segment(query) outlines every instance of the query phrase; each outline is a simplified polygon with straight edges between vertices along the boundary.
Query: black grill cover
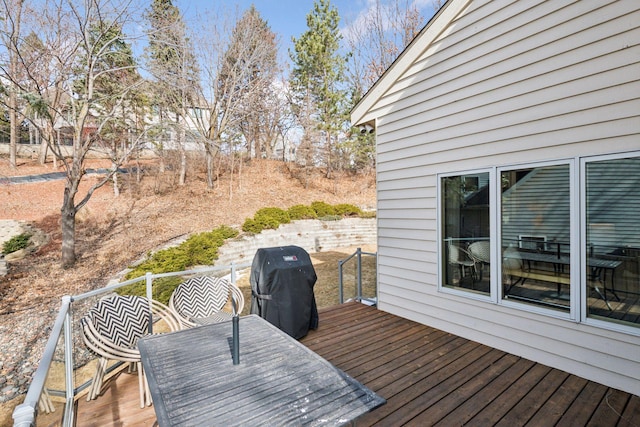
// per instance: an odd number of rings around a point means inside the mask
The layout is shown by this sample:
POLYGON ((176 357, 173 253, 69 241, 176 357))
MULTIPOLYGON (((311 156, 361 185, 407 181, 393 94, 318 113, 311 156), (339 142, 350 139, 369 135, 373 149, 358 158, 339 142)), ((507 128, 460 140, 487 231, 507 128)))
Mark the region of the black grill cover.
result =
POLYGON ((307 335, 309 329, 316 329, 318 325, 318 315, 313 288, 317 279, 316 274, 309 255, 305 250, 297 246, 283 246, 285 247, 262 248, 257 250, 253 260, 250 280, 252 291, 251 314, 257 314, 297 340, 307 335))

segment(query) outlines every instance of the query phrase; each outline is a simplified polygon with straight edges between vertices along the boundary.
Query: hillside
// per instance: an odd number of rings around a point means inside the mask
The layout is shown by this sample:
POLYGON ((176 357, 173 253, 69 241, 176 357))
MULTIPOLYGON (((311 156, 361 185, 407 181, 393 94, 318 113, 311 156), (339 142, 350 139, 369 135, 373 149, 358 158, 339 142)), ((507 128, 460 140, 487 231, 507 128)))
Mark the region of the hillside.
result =
MULTIPOLYGON (((171 183, 175 178, 172 173, 156 174, 150 165, 141 183, 128 188, 127 180, 134 177, 120 177, 123 189, 120 197, 115 197, 111 186, 105 186, 96 191, 87 205, 78 213, 77 230, 77 266, 67 271, 59 267, 60 245, 60 211, 64 182, 58 181, 28 184, 0 184, 0 219, 29 220, 33 225, 49 234, 51 241, 32 257, 11 266, 9 277, 0 280, 0 315, 21 311, 51 298, 58 302, 61 295, 79 293, 105 284, 112 275, 149 252, 177 238, 191 233, 210 230, 221 225, 238 227, 258 209, 268 206, 285 208, 297 204, 309 204, 317 199, 331 204, 350 203, 371 209, 375 204, 375 185, 373 176, 344 176, 329 180, 319 172, 310 177, 307 189, 282 162, 261 160, 242 165, 242 171, 233 175, 225 174, 219 178, 213 190, 207 190, 204 172, 187 178, 187 184, 183 187, 171 183), (29 292, 11 292, 28 284, 29 292)), ((52 165, 41 167, 30 161, 22 163, 14 173, 9 169, 6 159, 0 160, 0 177, 52 172, 52 165)), ((98 180, 99 176, 87 176, 83 191, 98 180)), ((107 166, 94 161, 88 167, 107 166)))
MULTIPOLYGON (((25 390, 24 379, 29 378, 34 369, 48 331, 59 308, 61 296, 77 294, 103 286, 117 273, 149 252, 169 243, 174 239, 191 233, 209 230, 224 225, 238 227, 258 209, 268 206, 287 208, 293 205, 322 201, 332 204, 349 203, 368 209, 375 205, 375 176, 341 176, 328 179, 320 172, 299 178, 300 171, 293 171, 283 162, 261 160, 243 164, 239 172, 220 175, 213 190, 207 189, 203 170, 187 177, 187 186, 174 185, 176 178, 173 172, 158 173, 154 164, 146 164, 141 184, 134 184, 134 176, 121 176, 121 195, 115 198, 112 187, 106 186, 96 191, 87 205, 78 213, 76 234, 78 262, 74 268, 65 270, 60 267, 60 208, 64 185, 63 180, 26 184, 2 184, 3 177, 53 172, 53 165, 40 166, 29 160, 23 160, 16 171, 9 169, 7 158, 0 160, 0 219, 25 220, 49 235, 51 241, 26 258, 9 265, 9 275, 0 279, 0 403, 25 390)), ((100 178, 91 175, 86 177, 81 194, 100 178)), ((93 161, 87 167, 107 167, 104 163, 93 161)))

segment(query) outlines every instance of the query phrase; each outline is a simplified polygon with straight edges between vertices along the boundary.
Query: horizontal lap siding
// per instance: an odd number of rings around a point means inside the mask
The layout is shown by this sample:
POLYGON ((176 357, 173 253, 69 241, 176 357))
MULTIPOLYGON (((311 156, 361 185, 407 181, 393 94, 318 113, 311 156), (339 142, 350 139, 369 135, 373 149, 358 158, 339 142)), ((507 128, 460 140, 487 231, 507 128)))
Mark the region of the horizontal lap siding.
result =
POLYGON ((473 1, 382 96, 368 113, 377 118, 378 222, 380 308, 537 360, 543 359, 552 365, 607 383, 640 393, 637 383, 640 364, 618 348, 637 350, 624 334, 602 333, 597 329, 489 303, 437 292, 438 263, 437 250, 437 175, 498 166, 602 154, 640 149, 640 2, 633 0, 611 1, 492 1, 473 1), (532 330, 533 321, 548 327, 540 331, 532 330), (576 368, 576 359, 584 363, 576 368))

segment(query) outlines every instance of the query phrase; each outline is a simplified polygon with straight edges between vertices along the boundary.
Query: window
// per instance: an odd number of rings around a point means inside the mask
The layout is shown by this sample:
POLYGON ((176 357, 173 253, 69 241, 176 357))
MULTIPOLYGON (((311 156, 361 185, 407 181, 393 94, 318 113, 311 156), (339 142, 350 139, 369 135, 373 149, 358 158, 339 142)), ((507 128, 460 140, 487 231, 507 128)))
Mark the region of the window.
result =
POLYGON ((586 281, 586 311, 588 317, 617 323, 640 326, 640 215, 640 157, 587 162, 585 166, 585 208, 586 260, 584 264, 586 281))
POLYGON ((443 237, 441 251, 443 258, 443 283, 445 287, 486 294, 490 293, 490 276, 488 267, 490 263, 489 239, 490 235, 489 218, 489 172, 443 177, 441 183, 442 217, 442 233, 443 237))
POLYGON ((560 163, 497 168, 486 171, 439 176, 439 202, 440 288, 461 295, 488 296, 487 301, 592 324, 611 329, 640 332, 640 198, 640 154, 634 153, 584 158, 560 163))
POLYGON ((571 227, 570 206, 570 167, 566 165, 560 165, 501 171, 501 237, 503 289, 502 298, 562 310, 568 310, 570 306, 570 263, 571 259, 570 234, 571 227))

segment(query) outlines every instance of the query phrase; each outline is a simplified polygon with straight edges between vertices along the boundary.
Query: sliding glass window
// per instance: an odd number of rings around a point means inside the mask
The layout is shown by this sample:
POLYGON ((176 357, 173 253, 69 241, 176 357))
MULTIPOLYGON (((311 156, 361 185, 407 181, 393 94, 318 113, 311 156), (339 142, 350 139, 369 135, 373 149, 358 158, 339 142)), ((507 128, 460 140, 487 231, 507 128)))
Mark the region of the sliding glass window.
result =
POLYGON ((489 176, 488 172, 465 174, 441 178, 441 219, 442 245, 441 249, 443 270, 443 286, 449 288, 484 294, 490 294, 490 247, 489 176))
POLYGON ((563 311, 570 311, 570 273, 571 249, 570 245, 571 209, 570 168, 568 164, 508 170, 500 172, 501 192, 501 239, 502 271, 502 298, 563 311))
POLYGON ((633 157, 601 161, 593 161, 585 164, 586 198, 586 272, 586 308, 588 317, 640 327, 640 214, 640 157, 633 157))

